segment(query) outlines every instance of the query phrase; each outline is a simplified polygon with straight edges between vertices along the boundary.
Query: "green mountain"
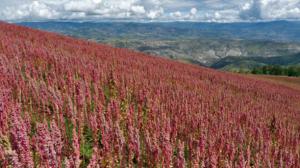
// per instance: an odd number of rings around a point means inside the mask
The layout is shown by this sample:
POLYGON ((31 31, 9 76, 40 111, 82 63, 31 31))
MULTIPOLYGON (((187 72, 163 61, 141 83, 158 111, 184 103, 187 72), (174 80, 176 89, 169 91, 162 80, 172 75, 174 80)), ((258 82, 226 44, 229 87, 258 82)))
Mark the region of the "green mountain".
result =
POLYGON ((228 70, 232 71, 240 69, 254 69, 252 68, 268 65, 280 65, 284 66, 295 65, 300 65, 300 52, 299 54, 295 54, 287 56, 279 56, 267 58, 263 57, 234 57, 232 56, 226 57, 213 64, 211 67, 217 69, 228 70))

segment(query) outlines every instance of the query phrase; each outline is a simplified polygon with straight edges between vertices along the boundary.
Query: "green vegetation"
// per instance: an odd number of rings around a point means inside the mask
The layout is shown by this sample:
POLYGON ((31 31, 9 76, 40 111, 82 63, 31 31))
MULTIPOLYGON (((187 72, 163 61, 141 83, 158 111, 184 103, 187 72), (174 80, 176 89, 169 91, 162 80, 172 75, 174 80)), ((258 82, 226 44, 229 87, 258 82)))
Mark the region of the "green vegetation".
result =
POLYGON ((80 152, 82 160, 80 167, 87 167, 89 165, 91 157, 92 157, 93 151, 93 141, 94 143, 93 137, 93 133, 91 129, 86 125, 85 125, 83 129, 83 136, 81 142, 80 148, 80 152))
MULTIPOLYGON (((285 55, 273 57, 231 57, 226 57, 222 59, 216 63, 211 66, 212 68, 224 70, 229 71, 239 72, 240 71, 246 71, 251 72, 253 69, 262 67, 266 66, 270 66, 271 67, 276 65, 281 66, 286 68, 288 67, 300 65, 300 54, 298 53, 299 54, 285 55)), ((274 68, 277 69, 279 68, 274 68)))
POLYGON ((272 75, 289 76, 300 76, 300 66, 286 66, 272 65, 268 65, 270 66, 266 66, 258 67, 254 68, 251 72, 253 74, 261 74, 272 75))

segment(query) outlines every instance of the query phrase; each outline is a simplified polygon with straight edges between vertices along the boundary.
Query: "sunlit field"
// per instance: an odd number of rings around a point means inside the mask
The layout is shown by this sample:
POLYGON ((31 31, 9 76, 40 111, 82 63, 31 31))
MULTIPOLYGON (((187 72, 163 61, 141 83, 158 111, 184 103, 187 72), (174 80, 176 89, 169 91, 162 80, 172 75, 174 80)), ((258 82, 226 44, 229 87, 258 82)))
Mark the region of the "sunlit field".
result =
POLYGON ((300 99, 300 90, 273 83, 268 80, 257 79, 218 71, 150 56, 125 49, 117 49, 104 45, 8 24, 0 23, 0 167, 45 167, 49 168, 64 167, 68 168, 81 167, 192 167, 300 167, 300 109, 297 104, 300 99))

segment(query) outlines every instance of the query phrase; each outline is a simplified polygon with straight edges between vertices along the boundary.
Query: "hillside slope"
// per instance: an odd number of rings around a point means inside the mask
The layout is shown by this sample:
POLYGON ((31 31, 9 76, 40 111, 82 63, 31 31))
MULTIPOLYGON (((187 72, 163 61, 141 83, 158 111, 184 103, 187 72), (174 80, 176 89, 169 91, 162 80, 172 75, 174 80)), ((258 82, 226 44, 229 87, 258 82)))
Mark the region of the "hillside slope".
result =
POLYGON ((300 53, 299 35, 298 26, 300 22, 277 22, 255 23, 193 23, 189 22, 153 23, 138 23, 116 22, 53 22, 26 22, 18 24, 53 32, 56 32, 73 37, 85 39, 107 44, 121 48, 127 48, 142 52, 165 57, 177 60, 181 60, 200 65, 210 66, 226 56, 248 57, 264 57, 285 56, 300 53))
POLYGON ((280 76, 264 75, 257 75, 247 74, 247 76, 258 79, 265 80, 282 85, 295 89, 300 90, 300 78, 298 77, 294 77, 280 76))
POLYGON ((300 112, 299 108, 300 92, 287 87, 241 76, 216 71, 154 57, 124 49, 118 49, 107 46, 8 24, 0 23, 0 167, 116 167, 228 167, 277 167, 300 167, 300 112))
POLYGON ((245 69, 249 68, 250 69, 257 67, 268 65, 280 65, 284 66, 293 65, 300 65, 300 54, 292 54, 294 55, 283 56, 279 56, 267 58, 261 57, 247 57, 249 58, 243 57, 236 57, 232 56, 226 57, 220 60, 211 66, 213 68, 226 70, 235 69, 241 69, 241 68, 245 69))

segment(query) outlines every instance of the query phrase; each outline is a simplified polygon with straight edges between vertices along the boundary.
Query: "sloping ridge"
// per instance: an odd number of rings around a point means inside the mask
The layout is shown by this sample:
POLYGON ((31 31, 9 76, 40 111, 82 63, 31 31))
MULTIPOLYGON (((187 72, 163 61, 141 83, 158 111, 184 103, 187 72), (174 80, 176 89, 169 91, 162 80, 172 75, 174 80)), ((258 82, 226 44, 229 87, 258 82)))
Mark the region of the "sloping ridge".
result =
POLYGON ((295 65, 300 64, 300 53, 296 54, 285 56, 267 57, 239 57, 229 56, 222 59, 217 62, 211 66, 212 68, 221 69, 225 68, 229 66, 230 66, 238 68, 240 66, 238 65, 244 64, 248 66, 249 68, 253 68, 258 66, 267 65, 283 65, 281 66, 295 65))
POLYGON ((252 164, 256 167, 276 166, 276 160, 282 160, 283 165, 299 165, 299 147, 299 126, 300 115, 299 108, 300 92, 286 87, 241 76, 154 57, 124 49, 114 48, 104 45, 63 36, 4 23, 0 24, 0 167, 19 165, 27 168, 37 164, 41 167, 61 167, 66 164, 72 167, 98 167, 147 167, 172 166, 177 167, 206 165, 210 167, 222 167, 225 163, 230 167, 252 164))

